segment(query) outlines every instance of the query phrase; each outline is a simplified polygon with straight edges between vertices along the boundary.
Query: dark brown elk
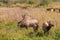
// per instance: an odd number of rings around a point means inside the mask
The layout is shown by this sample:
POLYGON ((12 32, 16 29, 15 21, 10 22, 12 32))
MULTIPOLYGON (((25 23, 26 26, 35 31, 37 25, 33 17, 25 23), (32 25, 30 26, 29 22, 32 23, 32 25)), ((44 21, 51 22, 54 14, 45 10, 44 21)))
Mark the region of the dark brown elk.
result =
POLYGON ((23 19, 22 20, 18 22, 18 25, 20 28, 25 27, 27 29, 29 27, 33 27, 33 31, 34 29, 35 33, 38 29, 38 19, 37 21, 34 17, 33 19, 32 16, 26 14, 22 16, 23 19))
POLYGON ((48 31, 55 25, 51 23, 53 22, 49 21, 46 21, 48 22, 44 22, 42 28, 44 32, 45 35, 46 32, 50 32, 48 31))
POLYGON ((56 10, 53 8, 48 8, 45 10, 53 12, 56 10))

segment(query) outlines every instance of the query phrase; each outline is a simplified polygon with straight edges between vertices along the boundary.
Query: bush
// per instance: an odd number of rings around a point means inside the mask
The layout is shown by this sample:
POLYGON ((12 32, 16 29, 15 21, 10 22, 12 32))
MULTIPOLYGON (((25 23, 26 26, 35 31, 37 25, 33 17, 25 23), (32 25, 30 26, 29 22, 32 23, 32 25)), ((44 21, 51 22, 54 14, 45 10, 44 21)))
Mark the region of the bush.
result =
POLYGON ((41 3, 39 4, 43 5, 47 5, 53 1, 51 0, 40 0, 41 3))
POLYGON ((29 0, 28 3, 29 4, 34 4, 36 0, 29 0))
POLYGON ((53 2, 60 2, 60 0, 53 0, 53 2))

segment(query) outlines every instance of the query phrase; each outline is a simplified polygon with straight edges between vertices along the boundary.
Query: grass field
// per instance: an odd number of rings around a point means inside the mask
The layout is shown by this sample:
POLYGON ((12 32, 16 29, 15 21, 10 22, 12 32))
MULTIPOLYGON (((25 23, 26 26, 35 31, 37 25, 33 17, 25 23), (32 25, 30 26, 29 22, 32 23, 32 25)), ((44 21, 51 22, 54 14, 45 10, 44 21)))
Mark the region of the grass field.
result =
POLYGON ((42 8, 35 8, 27 9, 13 8, 0 8, 0 40, 60 40, 60 13, 56 12, 49 12, 42 8), (21 15, 25 13, 28 13, 38 20, 39 22, 39 27, 38 32, 34 32, 32 28, 24 29, 26 28, 21 29, 17 26, 17 22, 22 19, 21 16, 21 15), (48 20, 52 20, 52 22, 53 22, 55 26, 51 29, 49 35, 48 33, 45 35, 43 35, 42 24, 44 22, 48 20))

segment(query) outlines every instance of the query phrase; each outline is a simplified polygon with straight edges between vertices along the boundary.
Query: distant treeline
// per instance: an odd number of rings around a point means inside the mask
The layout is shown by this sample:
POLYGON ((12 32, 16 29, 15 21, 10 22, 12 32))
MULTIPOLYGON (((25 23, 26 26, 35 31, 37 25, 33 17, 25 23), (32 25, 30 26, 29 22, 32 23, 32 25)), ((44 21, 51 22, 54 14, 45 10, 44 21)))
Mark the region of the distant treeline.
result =
POLYGON ((46 5, 47 5, 52 2, 60 2, 60 0, 0 0, 0 6, 8 6, 9 5, 18 3, 23 4, 23 3, 30 4, 36 4, 40 6, 41 4, 41 6, 46 5))

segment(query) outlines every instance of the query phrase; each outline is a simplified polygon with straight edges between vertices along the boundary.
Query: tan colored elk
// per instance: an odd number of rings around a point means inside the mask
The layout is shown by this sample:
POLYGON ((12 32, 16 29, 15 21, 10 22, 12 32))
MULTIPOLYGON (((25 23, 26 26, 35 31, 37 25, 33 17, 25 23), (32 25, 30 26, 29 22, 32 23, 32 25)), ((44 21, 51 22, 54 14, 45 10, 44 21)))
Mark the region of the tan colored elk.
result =
POLYGON ((53 22, 51 21, 46 21, 48 22, 44 22, 42 28, 44 32, 45 35, 46 32, 50 32, 48 31, 55 25, 51 23, 53 22))
POLYGON ((33 27, 33 30, 36 32, 38 29, 38 20, 34 18, 30 15, 26 14, 22 15, 23 20, 22 18, 22 20, 18 22, 18 24, 20 28, 25 27, 27 29, 29 27, 33 27))

